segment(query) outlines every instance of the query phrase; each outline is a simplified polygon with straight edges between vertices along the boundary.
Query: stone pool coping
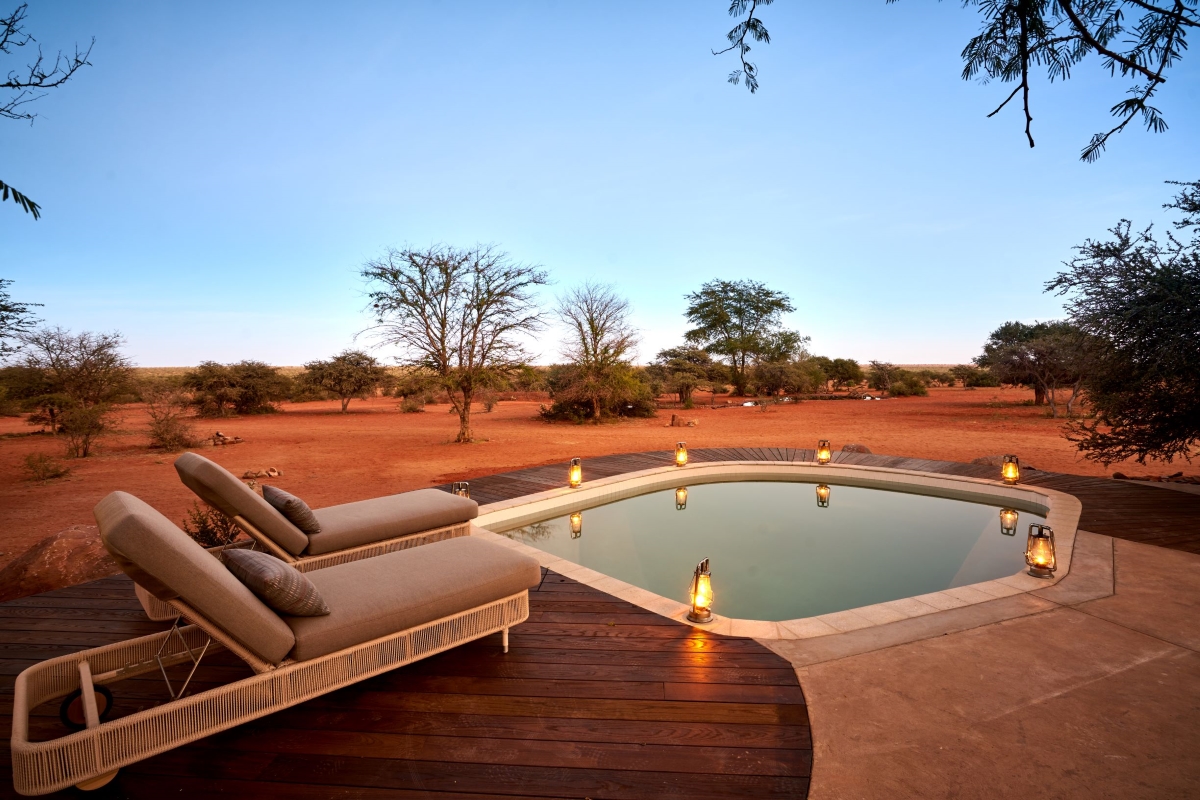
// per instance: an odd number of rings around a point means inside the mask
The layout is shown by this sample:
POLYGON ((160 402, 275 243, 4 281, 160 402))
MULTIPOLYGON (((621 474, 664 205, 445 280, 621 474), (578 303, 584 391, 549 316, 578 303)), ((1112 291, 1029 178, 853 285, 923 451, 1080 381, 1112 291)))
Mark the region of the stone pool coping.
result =
POLYGON ((1075 496, 1039 486, 1007 485, 998 481, 878 467, 841 464, 818 465, 812 462, 724 461, 677 467, 660 467, 587 481, 578 489, 563 487, 481 506, 471 533, 535 557, 543 567, 666 617, 685 623, 689 606, 497 534, 489 528, 505 530, 561 513, 584 509, 656 490, 732 480, 772 480, 827 483, 926 494, 976 502, 997 503, 1043 514, 1054 531, 1058 570, 1051 579, 1039 579, 1023 571, 1006 577, 955 588, 817 616, 777 622, 731 618, 717 615, 713 623, 695 626, 712 632, 763 639, 803 639, 855 631, 1045 589, 1058 583, 1069 574, 1082 505, 1075 496))

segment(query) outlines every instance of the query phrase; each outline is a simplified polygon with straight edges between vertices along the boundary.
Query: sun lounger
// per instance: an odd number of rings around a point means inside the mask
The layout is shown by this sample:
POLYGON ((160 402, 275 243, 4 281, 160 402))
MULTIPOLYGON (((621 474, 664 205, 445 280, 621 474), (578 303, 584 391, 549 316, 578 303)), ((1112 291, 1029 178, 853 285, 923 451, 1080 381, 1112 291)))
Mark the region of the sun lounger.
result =
POLYGON ((318 568, 469 533, 469 521, 477 516, 478 506, 475 501, 435 489, 426 489, 312 510, 321 531, 310 536, 302 531, 275 508, 226 469, 200 455, 188 452, 176 459, 175 467, 183 483, 205 502, 231 518, 265 550, 285 561, 306 563, 309 569, 318 568))
POLYGON ((305 573, 331 610, 327 616, 297 617, 277 614, 244 585, 226 567, 150 506, 125 492, 113 492, 94 509, 104 545, 127 574, 182 616, 169 631, 51 659, 24 670, 15 681, 11 746, 14 787, 20 794, 44 794, 74 785, 94 789, 109 781, 118 768, 498 631, 507 651, 508 629, 528 618, 528 590, 540 582, 538 562, 504 547, 467 536, 305 573), (192 695, 168 685, 170 702, 104 722, 95 700, 100 687, 128 678, 179 664, 196 663, 218 645, 231 650, 252 668, 254 676, 192 695), (29 716, 35 706, 79 691, 87 728, 51 741, 29 742, 29 716))

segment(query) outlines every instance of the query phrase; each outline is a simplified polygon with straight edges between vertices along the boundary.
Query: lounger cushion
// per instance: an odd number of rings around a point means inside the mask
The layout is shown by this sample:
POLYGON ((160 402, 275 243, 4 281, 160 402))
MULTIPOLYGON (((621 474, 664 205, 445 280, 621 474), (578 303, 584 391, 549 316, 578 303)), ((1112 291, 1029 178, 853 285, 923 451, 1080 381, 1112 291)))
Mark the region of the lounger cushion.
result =
POLYGON ((245 585, 268 606, 279 613, 300 616, 316 616, 330 614, 329 609, 321 595, 304 574, 270 554, 242 549, 233 549, 222 552, 222 560, 233 575, 245 585))
POLYGON ((300 498, 274 486, 264 484, 262 488, 263 498, 273 507, 281 513, 294 525, 305 534, 310 536, 321 531, 320 524, 316 519, 311 508, 300 498))
POLYGON ((248 649, 266 661, 277 663, 284 659, 295 643, 293 634, 283 620, 231 574, 226 567, 159 512, 132 495, 122 492, 112 492, 93 509, 104 546, 127 574, 162 601, 181 598, 248 649))
POLYGON ((426 489, 318 509, 313 512, 321 527, 321 532, 310 536, 306 555, 318 555, 466 522, 478 515, 478 505, 475 501, 435 489, 426 489))
POLYGON ((537 585, 541 575, 538 561, 509 548, 471 537, 461 537, 306 573, 331 608, 329 616, 285 618, 296 638, 292 658, 307 660, 464 611, 525 591, 537 585))
POLYGON ((204 501, 230 517, 241 516, 262 533, 289 553, 298 556, 308 545, 308 537, 261 497, 231 473, 210 460, 195 453, 187 452, 173 462, 183 483, 204 501))

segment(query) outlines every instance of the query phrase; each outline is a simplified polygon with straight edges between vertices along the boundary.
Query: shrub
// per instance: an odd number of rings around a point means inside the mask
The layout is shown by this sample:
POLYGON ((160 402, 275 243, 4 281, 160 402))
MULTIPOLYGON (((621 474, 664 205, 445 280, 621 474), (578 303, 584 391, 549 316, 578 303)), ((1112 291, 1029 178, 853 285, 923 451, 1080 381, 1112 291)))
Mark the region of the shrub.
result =
POLYGON ((24 470, 29 480, 43 483, 50 480, 67 476, 70 472, 69 468, 65 466, 57 459, 43 453, 27 454, 24 460, 24 470))
POLYGON ((75 406, 67 409, 60 415, 60 429, 67 439, 67 455, 73 458, 87 458, 96 441, 110 430, 109 418, 110 408, 105 404, 90 406, 75 406))
POLYGON ((246 414, 272 413, 279 410, 273 403, 291 396, 294 381, 278 372, 276 368, 259 361, 243 361, 228 366, 207 360, 185 375, 183 381, 185 387, 193 391, 193 402, 200 416, 211 417, 226 416, 231 413, 246 414))
POLYGON ((189 448, 195 445, 197 438, 194 428, 185 416, 192 399, 182 392, 165 389, 143 392, 150 421, 149 432, 150 446, 170 452, 175 452, 189 448))
POLYGON ((403 413, 420 413, 424 411, 424 405, 423 400, 415 397, 405 397, 400 404, 400 411, 403 413))
POLYGON ((489 413, 493 411, 499 401, 496 392, 489 390, 487 390, 481 394, 480 399, 484 407, 485 412, 489 413))
POLYGON ((928 392, 927 388, 918 376, 910 374, 901 377, 890 385, 889 394, 894 397, 919 396, 926 396, 928 392))
MULTIPOLYGON (((553 403, 550 407, 543 406, 540 413, 543 419, 582 422, 590 418, 594 419, 594 397, 581 371, 573 365, 556 365, 550 369, 548 380, 553 403)), ((638 417, 654 417, 658 411, 654 396, 641 371, 623 367, 608 376, 601 401, 602 416, 638 417)))
POLYGON ((216 509, 193 502, 192 507, 183 521, 182 528, 191 538, 203 547, 223 546, 231 543, 239 537, 241 532, 234 522, 216 509))
POLYGON ((389 375, 373 356, 361 351, 346 350, 327 361, 313 361, 305 364, 305 372, 300 383, 338 397, 341 403, 341 412, 345 413, 351 399, 364 399, 373 394, 389 375))

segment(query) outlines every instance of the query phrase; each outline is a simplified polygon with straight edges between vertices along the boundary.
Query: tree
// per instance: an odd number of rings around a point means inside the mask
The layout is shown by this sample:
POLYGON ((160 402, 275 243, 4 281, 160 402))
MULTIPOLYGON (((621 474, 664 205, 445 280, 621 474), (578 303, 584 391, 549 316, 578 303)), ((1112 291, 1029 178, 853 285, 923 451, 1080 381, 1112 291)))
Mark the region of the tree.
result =
MULTIPOLYGON (((47 64, 39 44, 36 58, 20 71, 10 69, 0 81, 0 90, 7 92, 7 96, 0 99, 0 118, 32 122, 37 116, 24 106, 43 96, 47 90, 62 87, 82 66, 90 66, 88 59, 92 47, 81 53, 77 45, 73 56, 64 56, 60 50, 52 66, 47 64)), ((37 40, 23 28, 28 5, 23 3, 6 17, 0 17, 0 55, 11 56, 14 50, 28 46, 37 40)), ((7 201, 10 197, 36 220, 40 217, 40 205, 5 182, 0 181, 0 201, 7 201)))
POLYGON ((407 364, 434 372, 459 418, 458 443, 474 441, 470 423, 471 403, 476 391, 529 361, 519 339, 542 328, 543 316, 535 301, 534 289, 548 283, 547 274, 538 267, 514 262, 507 254, 490 245, 479 245, 465 250, 437 244, 424 250, 389 248, 382 257, 365 263, 361 274, 373 288, 369 294, 376 323, 373 328, 381 342, 399 347, 407 364))
POLYGON ((253 360, 245 360, 231 365, 223 365, 213 361, 206 361, 184 375, 183 386, 193 392, 193 402, 200 416, 219 417, 233 413, 242 414, 272 413, 278 410, 276 402, 288 397, 293 385, 291 380, 278 372, 278 368, 253 360))
POLYGON ((33 318, 31 309, 42 304, 24 303, 13 300, 6 288, 12 284, 12 280, 0 279, 0 359, 12 354, 16 349, 7 342, 18 338, 22 334, 32 331, 37 321, 33 318))
POLYGON ((1002 383, 1030 386, 1034 388, 1036 405, 1046 404, 1045 389, 1031 370, 1027 359, 1021 356, 1024 346, 1045 332, 1045 323, 1035 323, 1031 325, 1017 321, 1011 321, 1003 324, 990 334, 983 347, 983 353, 973 360, 975 364, 991 373, 1002 383))
MULTIPOLYGON (((1106 241, 1086 240, 1046 288, 1069 298, 1066 306, 1072 322, 1097 342, 1091 371, 1083 383, 1096 417, 1070 425, 1068 436, 1087 457, 1107 465, 1127 458, 1172 460, 1179 455, 1189 462, 1200 436, 1200 288, 1200 228, 1193 230, 1190 241, 1184 242, 1168 231, 1160 243, 1149 226, 1135 233, 1129 220, 1122 220, 1110 230, 1112 238, 1106 241)), ((1179 230, 1198 225, 1194 215, 1200 182, 1190 182, 1168 207, 1184 211, 1185 217, 1176 223, 1179 230)))
POLYGON ((387 371, 373 356, 361 351, 347 350, 326 361, 312 361, 304 365, 306 371, 302 379, 306 384, 330 392, 341 400, 341 412, 345 413, 351 399, 365 399, 377 390, 387 377, 387 371))
MULTIPOLYGON (((1200 27, 1197 0, 963 0, 962 6, 975 6, 982 19, 982 30, 962 49, 963 79, 1018 84, 989 116, 994 116, 1020 94, 1028 145, 1033 148, 1030 75, 1034 68, 1044 68, 1050 81, 1070 79, 1072 68, 1090 56, 1099 56, 1103 70, 1135 80, 1127 98, 1110 107, 1117 124, 1108 131, 1096 133, 1082 150, 1081 159, 1090 162, 1099 158, 1110 137, 1122 131, 1139 116, 1148 130, 1159 134, 1168 128, 1159 110, 1148 103, 1167 80, 1165 73, 1181 60, 1189 30, 1200 27)), ((755 13, 757 6, 769 4, 767 0, 731 0, 729 14, 736 17, 747 14, 727 35, 731 46, 713 54, 737 50, 743 66, 729 75, 729 82, 736 85, 744 74, 750 92, 758 91, 758 67, 746 61, 747 37, 770 43, 769 33, 755 13)))
POLYGON ((660 350, 651 369, 651 374, 661 381, 667 392, 678 394, 681 404, 686 408, 692 408, 692 393, 703 384, 725 380, 726 372, 723 366, 713 361, 712 357, 704 350, 696 347, 682 346, 660 350))
POLYGON ((52 432, 66 434, 68 455, 88 458, 94 441, 108 431, 111 403, 130 388, 132 364, 121 351, 124 341, 119 333, 71 333, 59 326, 25 332, 20 335, 23 372, 28 386, 26 404, 41 412, 31 416, 30 423, 48 423, 52 432))
POLYGON ((735 392, 744 396, 749 382, 748 367, 763 354, 775 355, 786 350, 789 345, 800 346, 805 340, 796 333, 782 329, 781 316, 795 310, 786 294, 770 289, 760 282, 750 280, 728 281, 718 279, 703 284, 699 291, 685 295, 688 302, 685 316, 696 327, 685 333, 685 340, 704 349, 711 354, 728 358, 735 392))
POLYGON ((638 341, 638 336, 629 319, 631 311, 627 300, 619 296, 612 287, 587 282, 559 298, 556 314, 561 322, 570 329, 570 338, 564 343, 562 352, 577 369, 573 373, 576 381, 569 393, 590 403, 592 420, 599 421, 604 407, 620 389, 630 368, 629 359, 638 341))
POLYGON ((870 387, 887 393, 898 378, 899 369, 895 364, 873 360, 869 362, 870 370, 868 378, 870 387))
POLYGON ((863 372, 857 360, 839 358, 833 360, 825 370, 828 378, 832 380, 835 388, 856 386, 863 381, 863 372))

